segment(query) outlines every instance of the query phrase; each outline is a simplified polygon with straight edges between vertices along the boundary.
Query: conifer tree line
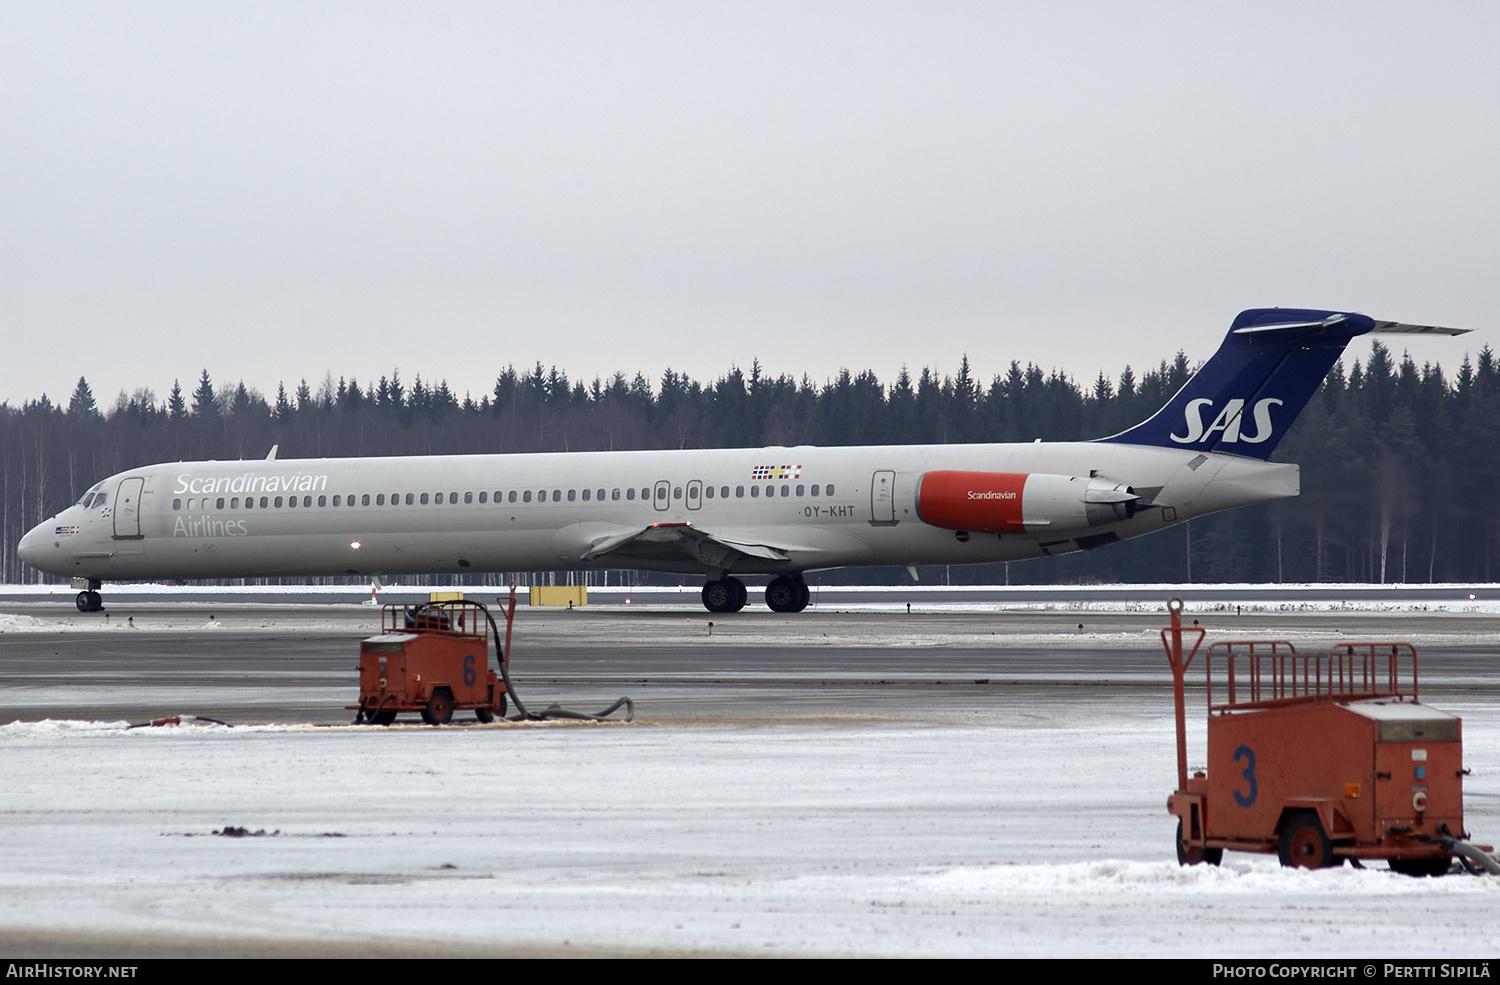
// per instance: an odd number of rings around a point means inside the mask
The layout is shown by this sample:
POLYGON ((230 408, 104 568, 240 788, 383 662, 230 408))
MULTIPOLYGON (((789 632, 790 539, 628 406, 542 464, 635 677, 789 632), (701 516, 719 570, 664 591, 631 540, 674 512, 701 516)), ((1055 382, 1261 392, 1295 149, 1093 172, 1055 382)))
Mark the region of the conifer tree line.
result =
MULTIPOLYGON (((870 372, 843 371, 827 382, 735 368, 708 384, 668 369, 654 385, 640 374, 574 382, 557 367, 501 371, 490 394, 459 398, 445 383, 403 382, 398 370, 372 384, 328 376, 315 389, 305 380, 268 398, 243 383, 217 389, 205 370, 190 396, 176 382, 164 400, 143 387, 102 409, 83 378, 64 407, 43 396, 17 407, 0 403, 0 582, 44 581, 17 560, 15 545, 29 527, 74 502, 93 482, 125 469, 174 460, 263 458, 274 444, 286 458, 685 448, 1077 440, 1114 434, 1154 413, 1194 371, 1181 352, 1137 377, 1129 366, 1114 381, 1102 373, 1087 387, 1063 373, 1014 362, 987 383, 976 378, 966 357, 952 376, 925 367, 915 379, 904 369, 889 385, 870 372)), ((1500 500, 1500 370, 1488 346, 1449 378, 1437 364, 1418 366, 1375 341, 1365 358, 1337 364, 1272 458, 1302 466, 1302 496, 1205 518, 1094 552, 1001 565, 922 570, 922 580, 963 583, 1194 582, 1487 582, 1495 580, 1500 500)), ((903 569, 818 574, 823 583, 906 580, 903 569)))

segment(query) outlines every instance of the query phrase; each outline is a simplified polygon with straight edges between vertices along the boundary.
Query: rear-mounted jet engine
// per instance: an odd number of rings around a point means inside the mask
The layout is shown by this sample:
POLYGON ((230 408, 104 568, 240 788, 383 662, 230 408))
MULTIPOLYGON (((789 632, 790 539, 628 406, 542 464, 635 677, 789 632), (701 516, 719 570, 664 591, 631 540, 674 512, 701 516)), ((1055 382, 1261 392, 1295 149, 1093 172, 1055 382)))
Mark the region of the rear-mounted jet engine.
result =
POLYGON ((1122 521, 1134 516, 1140 497, 1131 486, 1104 478, 1034 473, 1009 473, 962 471, 935 471, 924 473, 918 481, 917 504, 920 519, 931 526, 971 532, 1039 534, 1083 529, 1122 521))

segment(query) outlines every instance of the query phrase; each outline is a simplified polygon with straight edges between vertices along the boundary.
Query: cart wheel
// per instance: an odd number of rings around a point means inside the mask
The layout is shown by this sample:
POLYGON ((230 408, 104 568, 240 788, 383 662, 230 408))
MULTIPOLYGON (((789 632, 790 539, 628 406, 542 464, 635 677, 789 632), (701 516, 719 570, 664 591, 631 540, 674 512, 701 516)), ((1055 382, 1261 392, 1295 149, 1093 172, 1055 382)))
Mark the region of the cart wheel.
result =
POLYGON ((493 711, 488 708, 480 707, 475 710, 476 718, 482 723, 489 723, 493 722, 495 717, 493 711))
POLYGON ((1303 811, 1293 814, 1286 821, 1279 840, 1278 855, 1282 866, 1314 869, 1333 866, 1340 863, 1333 853, 1333 847, 1316 813, 1303 811))
POLYGON ((1408 859, 1389 859, 1388 864, 1390 869, 1398 873, 1416 877, 1430 876, 1434 877, 1444 875, 1451 866, 1452 860, 1450 856, 1441 856, 1434 858, 1408 859))
POLYGON ((1222 860, 1223 850, 1219 848, 1204 848, 1197 846, 1184 846, 1183 839, 1183 821, 1179 818, 1176 838, 1177 858, 1180 865, 1188 865, 1207 864, 1216 866, 1220 864, 1222 860))
POLYGON ((445 725, 451 721, 453 710, 453 698, 451 692, 448 688, 439 688, 432 693, 426 706, 420 711, 424 722, 430 725, 445 725))
POLYGON ((397 716, 397 712, 392 710, 384 710, 372 714, 369 720, 376 724, 386 726, 393 724, 397 716))

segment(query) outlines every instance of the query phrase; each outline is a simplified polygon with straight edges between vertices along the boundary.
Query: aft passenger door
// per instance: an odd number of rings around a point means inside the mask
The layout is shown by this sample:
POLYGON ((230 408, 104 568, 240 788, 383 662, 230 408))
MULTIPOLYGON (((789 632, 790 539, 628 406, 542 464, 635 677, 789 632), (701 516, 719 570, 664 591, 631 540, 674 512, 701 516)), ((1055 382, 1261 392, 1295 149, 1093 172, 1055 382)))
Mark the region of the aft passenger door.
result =
POLYGON ((122 480, 117 488, 113 512, 113 535, 117 538, 137 538, 141 536, 140 525, 140 500, 145 478, 137 477, 130 477, 122 480))
POLYGON ((653 505, 656 510, 664 512, 669 509, 671 500, 671 483, 665 479, 656 482, 654 490, 653 505))
POLYGON ((897 521, 894 515, 894 497, 895 471, 874 471, 872 478, 871 491, 871 518, 869 522, 873 525, 895 525, 897 521))

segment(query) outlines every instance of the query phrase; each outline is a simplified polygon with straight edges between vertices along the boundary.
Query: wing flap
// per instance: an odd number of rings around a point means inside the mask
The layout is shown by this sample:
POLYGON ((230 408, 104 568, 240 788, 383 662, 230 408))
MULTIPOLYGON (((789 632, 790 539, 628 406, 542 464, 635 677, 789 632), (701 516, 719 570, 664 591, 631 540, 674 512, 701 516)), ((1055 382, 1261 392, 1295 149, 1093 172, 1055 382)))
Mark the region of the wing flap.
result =
POLYGON ((678 559, 695 561, 710 566, 723 566, 736 555, 770 561, 786 561, 789 557, 788 549, 778 546, 711 534, 688 523, 661 523, 637 530, 596 539, 581 556, 581 560, 592 561, 611 554, 660 560, 678 559))

